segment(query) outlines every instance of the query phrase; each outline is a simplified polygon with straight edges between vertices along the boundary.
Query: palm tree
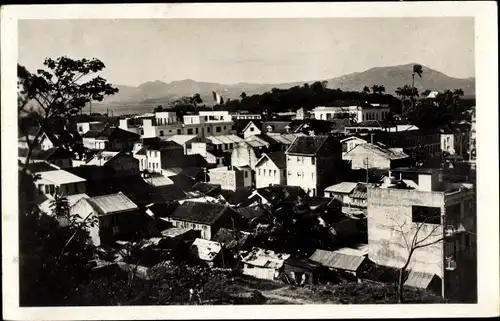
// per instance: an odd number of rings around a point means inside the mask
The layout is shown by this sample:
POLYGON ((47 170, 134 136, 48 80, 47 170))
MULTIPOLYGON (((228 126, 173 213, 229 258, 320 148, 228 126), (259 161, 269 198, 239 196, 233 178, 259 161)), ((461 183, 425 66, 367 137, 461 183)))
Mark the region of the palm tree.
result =
POLYGON ((380 85, 378 89, 379 89, 379 92, 380 94, 385 93, 386 90, 384 85, 380 85))
POLYGON ((422 65, 416 64, 414 66, 413 64, 412 81, 412 88, 416 87, 414 86, 415 74, 418 74, 420 78, 421 77, 422 77, 423 70, 422 65))
POLYGON ((240 97, 242 100, 246 98, 247 96, 248 95, 244 92, 243 91, 240 95, 240 97))
POLYGON ((370 92, 370 90, 368 86, 364 86, 363 90, 361 91, 365 94, 371 93, 370 92))
POLYGON ((377 85, 372 85, 372 91, 373 93, 377 93, 378 91, 379 86, 377 85))

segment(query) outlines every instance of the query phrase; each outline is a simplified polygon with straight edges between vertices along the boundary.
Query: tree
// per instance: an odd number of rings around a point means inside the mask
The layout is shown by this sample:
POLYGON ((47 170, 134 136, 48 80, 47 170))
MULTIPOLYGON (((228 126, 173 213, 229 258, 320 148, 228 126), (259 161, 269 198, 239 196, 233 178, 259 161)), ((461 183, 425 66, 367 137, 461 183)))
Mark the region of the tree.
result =
POLYGON ((153 111, 154 113, 159 112, 163 112, 164 110, 163 106, 161 105, 157 105, 154 109, 153 111))
MULTIPOLYGON (((396 219, 392 217, 391 221, 392 223, 389 228, 398 234, 401 238, 402 243, 407 253, 403 265, 399 268, 398 287, 398 300, 400 303, 404 302, 404 285, 407 275, 407 269, 417 250, 434 246, 440 242, 447 243, 449 236, 444 230, 444 226, 459 226, 460 221, 465 219, 458 220, 450 216, 442 215, 439 213, 435 214, 431 214, 423 213, 413 213, 411 217, 401 216, 396 219)), ((470 231, 463 231, 467 233, 474 234, 470 231)))
POLYGON ((240 97, 242 100, 246 98, 247 98, 247 94, 244 92, 243 91, 240 95, 240 97))
POLYGON ((415 88, 410 87, 407 85, 403 86, 405 87, 398 87, 395 92, 400 98, 402 106, 402 111, 403 113, 407 112, 407 108, 405 108, 405 102, 410 101, 411 103, 414 99, 414 98, 419 96, 418 90, 415 88))
POLYGON ((368 86, 364 86, 362 91, 365 95, 366 94, 370 93, 370 88, 368 86))
POLYGON ((98 58, 75 60, 66 57, 61 57, 54 60, 48 57, 43 63, 46 69, 38 69, 34 75, 23 66, 18 65, 18 112, 20 116, 29 111, 27 106, 32 102, 36 103, 36 111, 40 116, 36 121, 38 129, 32 140, 28 132, 22 134, 26 136, 28 147, 28 153, 22 170, 25 174, 32 153, 42 133, 51 126, 54 120, 78 114, 85 105, 92 101, 102 101, 105 96, 117 93, 118 89, 114 87, 104 79, 98 76, 86 81, 82 81, 103 70, 105 66, 98 58))
MULTIPOLYGON (((89 215, 83 220, 79 215, 70 214, 68 202, 64 196, 58 195, 51 203, 52 215, 48 215, 35 208, 31 211, 21 213, 19 222, 20 230, 19 250, 20 256, 20 305, 25 306, 39 306, 64 305, 68 296, 86 282, 91 272, 90 262, 94 257, 94 247, 90 241, 88 229, 97 224, 97 217, 89 215)), ((37 193, 36 189, 31 191, 37 193)))

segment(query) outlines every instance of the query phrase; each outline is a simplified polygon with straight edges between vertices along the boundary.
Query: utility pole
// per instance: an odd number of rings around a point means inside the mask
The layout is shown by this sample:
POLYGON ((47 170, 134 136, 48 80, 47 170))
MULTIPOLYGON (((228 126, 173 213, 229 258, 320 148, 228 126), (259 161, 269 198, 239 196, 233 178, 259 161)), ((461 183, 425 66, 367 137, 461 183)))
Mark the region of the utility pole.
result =
POLYGON ((369 183, 369 166, 368 168, 369 163, 368 161, 368 157, 366 157, 364 161, 366 176, 366 183, 369 183))

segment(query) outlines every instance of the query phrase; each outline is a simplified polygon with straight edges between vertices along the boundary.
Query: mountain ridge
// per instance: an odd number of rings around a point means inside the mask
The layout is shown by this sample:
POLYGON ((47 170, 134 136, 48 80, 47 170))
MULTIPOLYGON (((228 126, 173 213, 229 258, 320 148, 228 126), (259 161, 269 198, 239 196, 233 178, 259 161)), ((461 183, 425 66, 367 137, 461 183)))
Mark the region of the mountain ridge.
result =
MULTIPOLYGON (((184 96, 191 96, 198 92, 206 104, 212 104, 212 91, 216 91, 225 99, 238 99, 243 91, 248 95, 259 94, 269 91, 273 88, 286 89, 296 86, 301 86, 306 83, 311 84, 315 81, 300 81, 275 84, 263 83, 240 82, 235 84, 223 84, 215 82, 198 81, 191 79, 183 79, 166 83, 159 80, 148 81, 138 86, 116 85, 120 90, 116 95, 107 97, 100 105, 104 107, 114 105, 114 108, 118 108, 122 105, 127 105, 146 102, 167 104, 171 100, 184 96)), ((363 71, 350 73, 327 79, 318 79, 317 81, 328 81, 327 88, 340 89, 346 91, 361 91, 364 86, 384 85, 387 93, 394 94, 396 88, 412 84, 412 68, 415 63, 408 64, 391 66, 377 66, 363 71)), ((447 89, 454 89, 461 88, 466 95, 475 95, 475 77, 461 78, 452 77, 421 64, 424 68, 422 77, 415 76, 415 87, 421 91, 427 89, 441 91, 447 89)))

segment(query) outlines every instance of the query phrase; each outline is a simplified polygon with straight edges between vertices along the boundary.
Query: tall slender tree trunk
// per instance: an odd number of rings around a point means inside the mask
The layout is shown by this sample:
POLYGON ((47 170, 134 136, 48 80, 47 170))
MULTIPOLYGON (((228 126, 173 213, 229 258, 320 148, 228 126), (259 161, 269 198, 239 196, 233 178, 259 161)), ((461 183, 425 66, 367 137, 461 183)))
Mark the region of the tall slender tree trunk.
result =
POLYGON ((404 275, 409 264, 414 250, 412 249, 409 254, 407 260, 402 268, 400 269, 398 287, 398 303, 403 303, 404 301, 404 284, 405 280, 404 275))

